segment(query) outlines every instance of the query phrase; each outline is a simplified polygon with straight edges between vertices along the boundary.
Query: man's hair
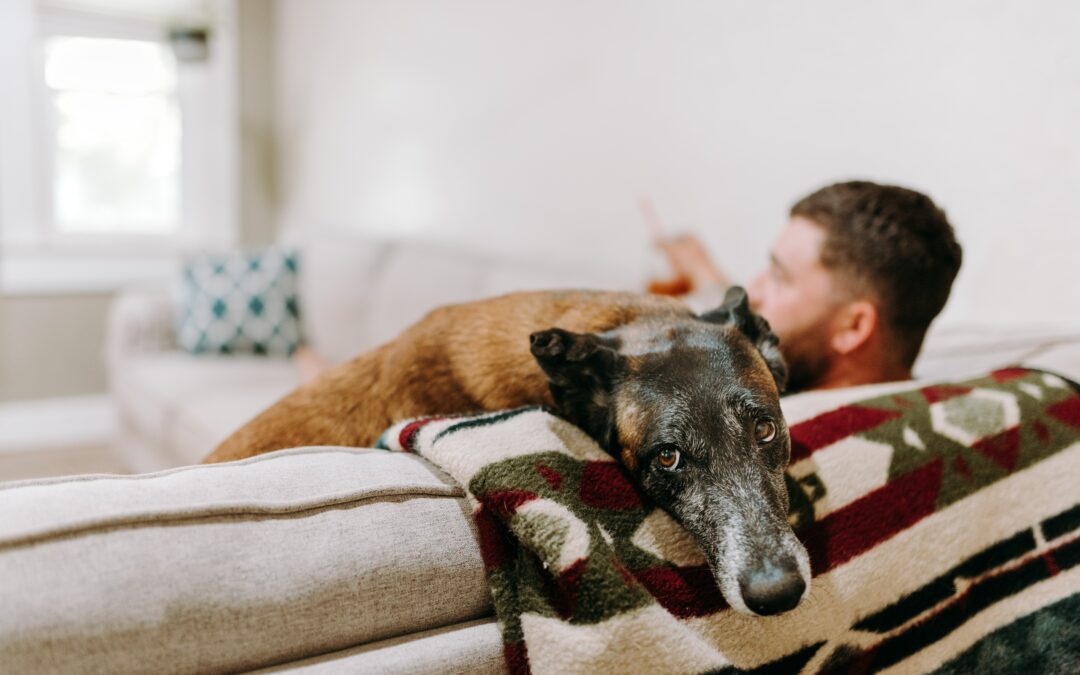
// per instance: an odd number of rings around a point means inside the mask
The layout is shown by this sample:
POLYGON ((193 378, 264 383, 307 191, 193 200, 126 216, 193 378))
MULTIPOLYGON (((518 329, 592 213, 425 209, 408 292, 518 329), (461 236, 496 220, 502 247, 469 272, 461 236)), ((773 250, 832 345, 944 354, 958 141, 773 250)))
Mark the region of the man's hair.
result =
POLYGON ((791 209, 791 215, 809 219, 826 230, 826 238, 821 251, 821 261, 824 266, 845 276, 861 290, 868 290, 875 298, 881 321, 904 366, 910 368, 916 359, 929 325, 945 305, 962 260, 962 250, 944 213, 927 195, 905 188, 862 181, 852 181, 827 186, 799 200, 791 209))

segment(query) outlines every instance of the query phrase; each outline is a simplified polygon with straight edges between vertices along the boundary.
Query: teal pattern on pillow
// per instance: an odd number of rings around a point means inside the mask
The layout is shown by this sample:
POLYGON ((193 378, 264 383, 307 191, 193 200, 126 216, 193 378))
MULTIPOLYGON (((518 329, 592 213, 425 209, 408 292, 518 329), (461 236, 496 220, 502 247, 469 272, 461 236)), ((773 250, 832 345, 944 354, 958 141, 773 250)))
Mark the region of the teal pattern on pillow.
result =
POLYGON ((297 271, 298 259, 297 252, 271 248, 257 251, 242 251, 219 254, 201 254, 187 260, 183 266, 179 292, 177 338, 181 347, 191 353, 253 354, 277 356, 290 355, 300 343, 297 271))

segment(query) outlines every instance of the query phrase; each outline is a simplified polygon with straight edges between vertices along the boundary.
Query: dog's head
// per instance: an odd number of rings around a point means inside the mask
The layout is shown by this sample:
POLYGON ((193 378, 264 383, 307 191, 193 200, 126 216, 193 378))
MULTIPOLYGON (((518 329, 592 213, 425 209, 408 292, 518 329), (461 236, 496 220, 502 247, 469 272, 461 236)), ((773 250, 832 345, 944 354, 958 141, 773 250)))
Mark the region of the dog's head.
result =
POLYGON ((559 414, 579 426, 620 459, 650 497, 679 521, 698 541, 728 602, 736 609, 766 616, 794 609, 805 594, 810 582, 809 557, 787 523, 788 499, 784 474, 790 455, 790 437, 779 406, 779 398, 787 372, 776 339, 765 320, 750 311, 744 289, 731 288, 722 306, 695 319, 661 322, 639 321, 603 334, 578 334, 555 328, 532 334, 530 350, 547 376, 559 414))

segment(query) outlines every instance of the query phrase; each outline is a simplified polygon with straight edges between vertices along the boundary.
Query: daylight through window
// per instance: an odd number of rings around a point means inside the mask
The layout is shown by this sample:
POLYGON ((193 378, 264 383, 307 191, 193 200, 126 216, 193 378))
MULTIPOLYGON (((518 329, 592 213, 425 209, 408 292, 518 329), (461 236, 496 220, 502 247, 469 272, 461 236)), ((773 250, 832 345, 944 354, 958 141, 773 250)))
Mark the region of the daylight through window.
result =
POLYGON ((168 234, 178 230, 181 220, 181 122, 177 91, 177 71, 174 58, 166 46, 153 41, 86 37, 55 36, 45 39, 45 78, 52 118, 51 139, 53 144, 52 207, 54 228, 61 234, 115 233, 122 234, 168 234))

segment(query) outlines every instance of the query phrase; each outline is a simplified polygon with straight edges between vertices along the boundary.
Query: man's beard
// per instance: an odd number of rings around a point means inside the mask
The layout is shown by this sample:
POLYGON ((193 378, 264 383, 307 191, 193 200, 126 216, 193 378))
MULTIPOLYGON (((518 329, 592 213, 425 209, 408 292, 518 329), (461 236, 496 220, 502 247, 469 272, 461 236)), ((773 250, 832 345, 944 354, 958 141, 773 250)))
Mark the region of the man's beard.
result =
POLYGON ((785 393, 791 394, 812 389, 820 383, 829 366, 829 339, 823 326, 814 325, 796 334, 782 337, 779 346, 788 366, 788 379, 785 393))

